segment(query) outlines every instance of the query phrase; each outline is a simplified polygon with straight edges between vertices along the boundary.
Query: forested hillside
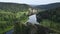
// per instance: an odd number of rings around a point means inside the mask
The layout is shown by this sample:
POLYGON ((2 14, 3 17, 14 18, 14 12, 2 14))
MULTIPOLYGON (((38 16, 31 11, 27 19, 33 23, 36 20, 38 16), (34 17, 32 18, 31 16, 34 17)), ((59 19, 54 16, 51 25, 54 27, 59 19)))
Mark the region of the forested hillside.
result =
POLYGON ((39 5, 35 6, 35 8, 42 9, 46 9, 46 10, 55 8, 60 7, 60 2, 56 2, 56 3, 47 4, 43 5, 39 5))
POLYGON ((43 19, 47 19, 52 20, 58 22, 60 22, 60 7, 57 7, 57 8, 46 10, 38 13, 37 15, 39 15, 40 13, 40 15, 43 19))
POLYGON ((18 21, 23 23, 27 21, 25 20, 29 19, 27 18, 28 16, 27 15, 29 11, 28 10, 28 9, 30 6, 26 4, 22 4, 14 3, 4 3, 0 2, 0 34, 3 34, 8 31, 14 28, 14 24, 15 22, 13 21, 18 21))
MULTIPOLYGON (((37 13, 37 16, 39 16, 41 20, 40 20, 40 23, 42 25, 52 29, 53 30, 57 32, 60 32, 60 7, 54 8, 53 9, 45 10, 45 11, 41 11, 41 12, 37 13), (41 21, 42 20, 42 21, 41 21)), ((39 18, 38 18, 38 21, 39 21, 39 18)))
POLYGON ((3 10, 7 12, 7 11, 11 12, 15 12, 27 10, 29 6, 30 5, 25 4, 21 4, 15 3, 6 3, 0 2, 0 10, 3 10))

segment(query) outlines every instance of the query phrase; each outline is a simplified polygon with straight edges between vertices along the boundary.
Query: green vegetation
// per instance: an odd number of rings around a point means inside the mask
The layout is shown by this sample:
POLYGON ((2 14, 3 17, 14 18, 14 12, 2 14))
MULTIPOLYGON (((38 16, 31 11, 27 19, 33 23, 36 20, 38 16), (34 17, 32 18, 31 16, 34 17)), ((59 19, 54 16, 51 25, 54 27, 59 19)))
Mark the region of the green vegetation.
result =
POLYGON ((14 34, 18 34, 23 32, 22 31, 24 28, 21 27, 25 27, 21 25, 25 24, 28 18, 28 11, 24 11, 26 12, 17 12, 15 16, 16 19, 14 19, 14 23, 15 21, 14 26, 14 34))
POLYGON ((13 27, 13 21, 14 17, 13 16, 14 14, 10 12, 6 12, 2 10, 0 10, 0 34, 4 33, 12 29, 13 27))
MULTIPOLYGON (((29 12, 28 8, 31 7, 25 4, 21 4, 11 3, 0 3, 0 34, 3 34, 10 30, 14 28, 14 32, 12 33, 17 34, 21 33, 19 34, 25 33, 23 34, 27 33, 26 30, 27 32, 29 28, 28 24, 27 27, 25 24, 28 18, 28 13, 29 15, 28 10, 29 12)), ((41 23, 41 25, 55 30, 56 31, 60 32, 60 7, 56 7, 58 8, 49 9, 45 11, 46 10, 42 11, 41 10, 38 14, 37 12, 37 16, 41 16, 40 20, 38 17, 39 23, 41 21, 40 25, 41 23)), ((31 29, 34 28, 33 26, 31 29)), ((43 27, 43 29, 44 29, 44 28, 43 27)))
MULTIPOLYGON (((20 23, 25 23, 27 20, 28 19, 28 8, 30 7, 27 5, 26 4, 16 4, 16 3, 0 3, 0 34, 6 33, 8 31, 12 29, 16 29, 19 28, 20 26, 19 27, 20 23), (18 24, 15 26, 17 20, 17 23, 19 23, 19 25, 18 24), (14 28, 14 27, 16 27, 14 28)), ((17 33, 18 31, 16 31, 17 33)), ((19 30, 20 30, 20 29, 19 30)))
MULTIPOLYGON (((0 33, 1 33, 11 30, 14 25, 14 22, 15 18, 17 22, 18 21, 22 23, 25 23, 26 22, 28 18, 27 13, 28 15, 28 11, 23 12, 19 12, 15 13, 9 12, 0 11, 0 33)), ((17 27, 19 28, 18 25, 17 27)), ((16 27, 16 26, 15 25, 15 27, 16 27)))
POLYGON ((54 29, 58 31, 60 31, 60 23, 58 23, 51 21, 47 19, 46 19, 42 21, 41 24, 42 25, 46 27, 48 27, 54 29))
POLYGON ((20 21, 21 23, 25 23, 27 21, 28 18, 28 16, 27 16, 27 12, 17 12, 17 13, 2 12, 0 13, 0 33, 4 32, 5 31, 5 32, 9 30, 12 29, 12 26, 14 26, 14 19, 16 19, 17 18, 17 20, 16 21, 20 21), (14 16, 16 16, 15 18, 14 16), (6 30, 6 31, 5 30, 6 30))
POLYGON ((55 8, 43 11, 40 12, 36 15, 40 15, 42 18, 43 19, 48 19, 55 22, 60 22, 60 7, 56 7, 58 8, 55 8))
MULTIPOLYGON (((39 18, 43 20, 42 21, 40 20, 41 21, 41 25, 52 29, 57 32, 60 32, 60 8, 58 6, 57 8, 49 9, 38 13, 37 16, 40 16, 42 18, 39 18)), ((39 20, 39 19, 38 19, 38 20, 39 20)))

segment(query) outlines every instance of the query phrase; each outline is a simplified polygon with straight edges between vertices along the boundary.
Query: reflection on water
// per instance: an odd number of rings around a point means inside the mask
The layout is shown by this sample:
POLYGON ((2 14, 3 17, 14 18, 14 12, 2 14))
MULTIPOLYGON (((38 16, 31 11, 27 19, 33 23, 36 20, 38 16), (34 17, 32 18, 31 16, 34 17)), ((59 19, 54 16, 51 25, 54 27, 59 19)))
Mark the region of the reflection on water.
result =
POLYGON ((36 14, 29 16, 29 18, 28 22, 34 24, 40 24, 37 22, 36 15, 36 14))

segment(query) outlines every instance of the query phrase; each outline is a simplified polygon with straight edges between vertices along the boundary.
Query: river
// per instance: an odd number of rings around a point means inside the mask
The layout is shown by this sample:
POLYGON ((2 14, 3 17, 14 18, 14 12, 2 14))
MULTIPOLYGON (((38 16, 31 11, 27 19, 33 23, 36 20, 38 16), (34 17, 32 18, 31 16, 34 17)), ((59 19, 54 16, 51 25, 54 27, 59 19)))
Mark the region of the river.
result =
POLYGON ((28 22, 32 24, 39 24, 37 21, 36 14, 29 16, 28 22))
POLYGON ((8 34, 13 34, 13 29, 7 32, 5 33, 8 34))
MULTIPOLYGON (((36 18, 36 14, 29 16, 28 22, 32 24, 40 24, 36 21, 37 19, 36 18)), ((13 30, 9 30, 11 31, 6 32, 6 34, 12 34, 13 32, 13 30)))

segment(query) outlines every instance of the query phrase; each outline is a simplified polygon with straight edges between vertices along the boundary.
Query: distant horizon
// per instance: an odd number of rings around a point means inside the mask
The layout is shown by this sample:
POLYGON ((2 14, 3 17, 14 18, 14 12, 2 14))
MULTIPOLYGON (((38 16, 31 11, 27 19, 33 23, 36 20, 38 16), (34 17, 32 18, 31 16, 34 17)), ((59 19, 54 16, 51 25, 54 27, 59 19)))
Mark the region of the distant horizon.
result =
POLYGON ((16 3, 23 4, 34 5, 40 5, 49 4, 53 3, 60 2, 60 0, 0 0, 0 2, 6 2, 10 3, 8 2, 12 3, 16 3))
MULTIPOLYGON (((3 3, 15 3, 17 2, 0 2, 3 3)), ((25 4, 27 3, 16 3, 18 4, 25 4)), ((34 5, 36 4, 26 4, 28 5, 34 5)), ((48 5, 46 4, 40 4, 43 5, 48 5)), ((56 3, 60 3, 60 2, 54 2, 56 3)), ((53 3, 49 3, 47 4, 51 4, 53 3)))

